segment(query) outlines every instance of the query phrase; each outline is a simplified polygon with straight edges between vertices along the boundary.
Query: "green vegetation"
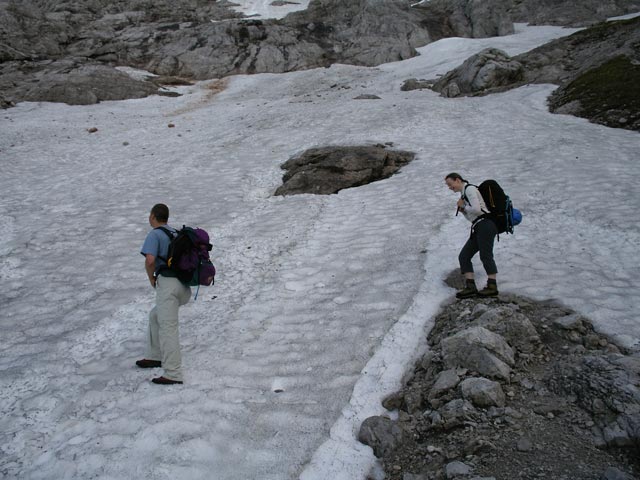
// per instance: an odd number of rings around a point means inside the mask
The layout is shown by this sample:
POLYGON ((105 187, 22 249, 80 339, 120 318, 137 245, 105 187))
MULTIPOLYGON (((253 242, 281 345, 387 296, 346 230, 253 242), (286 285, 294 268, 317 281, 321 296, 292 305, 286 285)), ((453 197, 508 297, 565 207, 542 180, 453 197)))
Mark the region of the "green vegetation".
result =
POLYGON ((578 101, 581 105, 577 115, 608 126, 640 131, 640 63, 634 63, 627 57, 622 55, 613 58, 600 66, 587 71, 575 78, 572 82, 556 91, 549 100, 553 111, 567 104, 578 101))
POLYGON ((574 45, 587 42, 602 41, 614 36, 616 36, 623 32, 640 28, 640 17, 635 17, 631 19, 612 21, 605 21, 592 26, 586 29, 577 32, 568 37, 574 45))

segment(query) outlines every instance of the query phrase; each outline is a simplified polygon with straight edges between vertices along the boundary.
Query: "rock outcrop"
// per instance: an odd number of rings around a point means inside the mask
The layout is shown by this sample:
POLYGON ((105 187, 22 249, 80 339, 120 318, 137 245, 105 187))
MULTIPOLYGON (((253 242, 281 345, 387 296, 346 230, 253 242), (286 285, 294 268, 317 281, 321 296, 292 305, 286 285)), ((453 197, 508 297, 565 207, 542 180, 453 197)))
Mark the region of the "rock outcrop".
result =
POLYGON ((510 58, 506 53, 493 49, 486 50, 469 58, 461 66, 433 81, 433 89, 448 97, 464 95, 481 95, 498 92, 532 83, 552 83, 561 87, 550 97, 550 108, 552 112, 574 114, 604 125, 640 131, 640 16, 632 19, 607 22, 602 23, 548 43, 529 52, 510 58))
POLYGON ((364 146, 324 147, 310 149, 290 159, 280 167, 288 171, 283 177, 283 185, 276 190, 275 195, 287 195, 307 193, 318 194, 332 194, 346 188, 356 187, 387 178, 395 173, 414 158, 415 154, 411 152, 391 150, 382 145, 364 146))
POLYGON ((508 11, 509 4, 503 0, 431 0, 427 2, 421 2, 414 5, 414 9, 421 11, 424 15, 424 22, 433 39, 437 39, 455 36, 462 37, 482 38, 496 36, 508 35, 514 32, 513 22, 508 11))
POLYGON ((611 17, 620 16, 640 11, 640 1, 636 0, 582 0, 578 3, 574 0, 514 0, 509 8, 509 12, 515 22, 522 22, 534 25, 553 25, 573 27, 581 27, 590 26, 611 17))
MULTIPOLYGON (((445 306, 438 315, 427 340, 431 348, 417 363, 405 387, 383 401, 383 406, 395 412, 365 420, 359 440, 373 447, 385 470, 385 478, 393 480, 459 478, 634 478, 640 467, 640 358, 623 352, 605 337, 596 333, 587 319, 553 302, 536 302, 514 296, 503 295, 495 299, 473 299, 458 301, 445 306), (486 378, 482 371, 492 363, 476 362, 478 349, 511 362, 507 373, 486 378)), ((450 275, 449 283, 463 285, 458 273, 450 275)))
POLYGON ((481 93, 494 90, 500 87, 509 86, 522 80, 524 76, 524 70, 522 64, 510 58, 505 52, 493 48, 489 48, 482 51, 466 60, 461 66, 450 72, 433 84, 432 89, 441 93, 442 96, 449 97, 481 93))

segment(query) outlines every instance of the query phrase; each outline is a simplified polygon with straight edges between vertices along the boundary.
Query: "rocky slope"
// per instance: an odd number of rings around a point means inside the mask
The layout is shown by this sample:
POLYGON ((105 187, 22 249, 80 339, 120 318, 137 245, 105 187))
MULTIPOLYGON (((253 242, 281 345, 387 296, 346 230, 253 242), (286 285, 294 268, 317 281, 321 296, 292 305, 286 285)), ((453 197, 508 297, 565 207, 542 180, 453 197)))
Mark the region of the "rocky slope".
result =
MULTIPOLYGON (((640 360, 636 357, 626 355, 606 338, 594 332, 588 320, 553 302, 535 302, 520 297, 504 295, 497 299, 473 299, 458 301, 443 307, 427 340, 431 349, 416 365, 413 374, 402 390, 386 399, 383 404, 390 411, 389 415, 369 418, 362 423, 359 438, 372 447, 384 465, 385 478, 404 480, 429 480, 459 478, 506 480, 516 479, 633 480, 640 472, 640 360)), ((462 281, 456 273, 449 281, 462 285, 462 281)))
POLYGON ((232 74, 268 72, 277 73, 329 65, 336 62, 364 65, 373 65, 408 58, 416 54, 414 49, 444 35, 481 36, 509 33, 511 23, 505 9, 493 10, 471 7, 473 0, 457 0, 454 6, 434 20, 425 9, 411 7, 408 2, 393 0, 356 0, 349 2, 337 0, 313 0, 307 10, 294 13, 281 20, 242 19, 228 8, 228 3, 199 0, 122 0, 113 2, 104 0, 50 2, 46 0, 0 0, 0 98, 5 105, 27 99, 84 103, 95 100, 135 97, 157 90, 157 85, 128 83, 118 86, 117 91, 105 92, 104 84, 118 73, 106 71, 116 66, 136 67, 160 75, 178 76, 193 79, 210 79, 232 74), (74 87, 65 89, 59 86, 59 75, 74 74, 74 87), (448 16, 465 19, 448 21, 448 16))
POLYGON ((433 89, 448 97, 464 95, 481 95, 497 92, 531 83, 553 83, 561 87, 550 97, 550 108, 553 112, 574 114, 608 126, 640 131, 640 16, 632 19, 601 23, 512 58, 502 52, 491 49, 470 57, 463 65, 433 82, 433 89))

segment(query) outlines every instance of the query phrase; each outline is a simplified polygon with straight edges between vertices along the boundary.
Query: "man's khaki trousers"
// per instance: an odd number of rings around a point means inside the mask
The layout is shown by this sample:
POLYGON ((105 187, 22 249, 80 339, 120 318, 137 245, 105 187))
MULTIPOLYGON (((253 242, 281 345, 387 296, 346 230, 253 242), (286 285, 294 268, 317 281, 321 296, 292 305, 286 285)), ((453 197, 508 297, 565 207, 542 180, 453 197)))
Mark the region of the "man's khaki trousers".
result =
POLYGON ((176 278, 159 275, 156 284, 156 305, 149 314, 148 347, 146 358, 153 360, 160 360, 164 369, 164 377, 176 381, 182 381, 181 360, 179 337, 179 326, 178 317, 179 307, 187 303, 191 296, 191 290, 176 278))

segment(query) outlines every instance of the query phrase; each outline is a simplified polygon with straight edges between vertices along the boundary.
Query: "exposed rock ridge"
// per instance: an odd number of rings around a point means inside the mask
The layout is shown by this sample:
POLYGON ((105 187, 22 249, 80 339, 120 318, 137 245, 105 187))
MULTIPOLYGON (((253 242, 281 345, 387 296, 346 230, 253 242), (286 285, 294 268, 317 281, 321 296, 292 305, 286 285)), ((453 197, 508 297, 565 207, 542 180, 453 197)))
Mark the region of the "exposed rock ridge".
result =
MULTIPOLYGON (((383 405, 394 414, 368 418, 361 426, 359 439, 371 447, 383 463, 387 479, 436 480, 453 477, 533 480, 538 478, 615 479, 634 480, 640 471, 640 358, 623 352, 605 337, 596 333, 587 319, 553 302, 535 302, 515 296, 503 295, 497 299, 474 299, 457 301, 442 308, 428 337, 430 350, 415 366, 412 376, 402 390, 384 400, 383 405)), ((455 273, 449 281, 463 283, 455 273)))

